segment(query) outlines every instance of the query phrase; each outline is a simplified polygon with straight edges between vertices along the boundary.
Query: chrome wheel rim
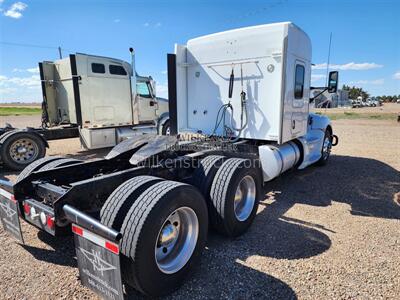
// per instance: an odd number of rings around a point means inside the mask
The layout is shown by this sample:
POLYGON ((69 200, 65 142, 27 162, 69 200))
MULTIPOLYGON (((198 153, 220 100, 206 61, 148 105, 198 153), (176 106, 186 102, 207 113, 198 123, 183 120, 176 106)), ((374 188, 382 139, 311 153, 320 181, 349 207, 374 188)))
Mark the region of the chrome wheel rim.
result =
POLYGON ((323 158, 325 160, 327 160, 330 154, 332 145, 330 136, 326 136, 324 140, 322 152, 323 158))
POLYGON ((34 161, 38 156, 39 152, 39 148, 38 146, 32 139, 28 138, 25 138, 14 141, 12 144, 9 151, 10 156, 13 161, 19 164, 26 164, 34 161))
POLYGON ((169 137, 170 133, 170 126, 169 126, 166 128, 165 135, 168 135, 169 137))
POLYGON ((236 218, 240 221, 244 221, 248 219, 251 214, 254 207, 256 196, 256 185, 254 180, 252 176, 247 175, 240 181, 235 193, 234 204, 234 211, 236 218))
POLYGON ((186 265, 193 253, 197 244, 199 229, 199 222, 196 214, 190 207, 181 207, 171 213, 165 221, 158 234, 155 247, 155 257, 158 268, 164 273, 169 274, 176 273, 186 265))

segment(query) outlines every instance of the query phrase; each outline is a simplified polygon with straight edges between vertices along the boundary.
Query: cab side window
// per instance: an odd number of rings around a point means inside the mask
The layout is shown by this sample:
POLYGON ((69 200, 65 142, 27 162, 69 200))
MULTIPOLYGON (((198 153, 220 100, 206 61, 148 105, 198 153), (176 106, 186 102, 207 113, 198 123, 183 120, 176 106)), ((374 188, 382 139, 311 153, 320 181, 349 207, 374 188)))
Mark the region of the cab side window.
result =
POLYGON ((97 73, 104 74, 105 72, 105 66, 104 64, 96 63, 92 63, 91 65, 91 69, 93 73, 97 73))
POLYGON ((121 75, 126 76, 127 74, 127 73, 123 67, 118 65, 109 65, 109 73, 113 75, 121 75))
POLYGON ((151 94, 147 83, 145 82, 137 82, 136 86, 137 92, 137 94, 141 96, 141 97, 150 98, 151 98, 151 94))
POLYGON ((298 65, 300 64, 296 65, 295 74, 295 80, 294 95, 295 99, 302 99, 303 97, 304 87, 304 83, 305 69, 303 65, 298 65))

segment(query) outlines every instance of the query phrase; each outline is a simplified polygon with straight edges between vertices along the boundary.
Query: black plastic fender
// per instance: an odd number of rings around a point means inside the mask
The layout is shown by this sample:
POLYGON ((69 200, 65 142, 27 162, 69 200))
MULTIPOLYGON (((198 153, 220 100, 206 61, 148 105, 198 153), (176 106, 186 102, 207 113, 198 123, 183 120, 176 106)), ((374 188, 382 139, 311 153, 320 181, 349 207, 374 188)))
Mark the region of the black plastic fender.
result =
POLYGON ((332 146, 334 146, 338 145, 339 141, 339 139, 337 135, 332 135, 332 146))
POLYGON ((1 148, 1 144, 10 136, 17 133, 22 132, 26 132, 30 134, 32 134, 40 138, 43 142, 47 149, 48 147, 49 149, 49 145, 47 141, 44 137, 44 136, 38 133, 33 129, 28 128, 26 129, 18 129, 6 131, 5 133, 0 136, 0 146, 1 148))

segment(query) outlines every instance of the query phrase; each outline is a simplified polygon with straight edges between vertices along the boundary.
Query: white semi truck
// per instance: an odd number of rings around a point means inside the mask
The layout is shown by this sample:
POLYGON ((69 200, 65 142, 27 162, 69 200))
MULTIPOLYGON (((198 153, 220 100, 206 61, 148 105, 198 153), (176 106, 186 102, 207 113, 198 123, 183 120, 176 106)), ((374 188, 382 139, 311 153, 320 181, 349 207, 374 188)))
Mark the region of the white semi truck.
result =
POLYGON ((132 64, 118 59, 79 53, 73 54, 66 58, 54 61, 44 61, 39 64, 43 98, 42 113, 42 128, 15 129, 10 126, 0 129, 0 159, 6 167, 16 170, 21 170, 32 162, 45 156, 47 141, 52 140, 79 137, 84 148, 93 149, 112 147, 129 137, 146 133, 169 134, 168 100, 156 97, 155 83, 151 77, 138 76, 134 69, 134 53, 131 47, 132 64))
MULTIPOLYGON (((131 286, 147 296, 165 295, 178 288, 198 263, 205 244, 209 225, 224 236, 235 237, 241 235, 251 226, 256 215, 259 201, 265 196, 263 185, 289 169, 301 169, 315 163, 322 165, 328 162, 332 147, 339 142, 327 117, 309 113, 311 65, 311 42, 307 35, 292 23, 287 22, 236 29, 192 39, 184 45, 175 45, 175 54, 168 54, 168 77, 171 136, 142 135, 128 139, 114 147, 105 159, 89 162, 69 161, 67 166, 62 158, 44 158, 33 163, 20 174, 15 185, 1 181, 0 202, 4 210, 0 214, 5 230, 20 241, 24 238, 19 226, 21 219, 55 236, 73 230, 81 282, 105 298, 123 299, 127 290, 124 286, 131 286)), ((335 93, 338 83, 338 72, 330 72, 328 90, 335 93)))

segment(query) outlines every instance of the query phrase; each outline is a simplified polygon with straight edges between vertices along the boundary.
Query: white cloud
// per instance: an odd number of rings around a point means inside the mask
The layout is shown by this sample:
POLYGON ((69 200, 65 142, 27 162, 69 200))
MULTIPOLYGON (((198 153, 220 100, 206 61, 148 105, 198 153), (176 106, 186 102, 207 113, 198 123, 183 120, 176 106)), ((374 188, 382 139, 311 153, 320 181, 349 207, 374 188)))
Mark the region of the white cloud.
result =
POLYGON ((312 74, 311 77, 311 82, 315 82, 326 78, 326 75, 322 74, 312 74))
POLYGON ((35 67, 33 68, 29 68, 26 70, 30 73, 37 73, 38 75, 39 71, 39 67, 35 67))
POLYGON ((168 98, 168 85, 167 83, 161 84, 157 83, 156 86, 156 95, 157 97, 168 98))
POLYGON ((22 2, 17 2, 13 4, 4 12, 4 14, 5 16, 13 18, 18 19, 22 17, 22 13, 28 6, 28 5, 22 2))
POLYGON ((11 71, 14 72, 26 72, 26 70, 25 69, 15 68, 11 71))
POLYGON ((118 23, 122 20, 118 19, 114 19, 113 23, 114 21, 114 23, 118 23))
POLYGON ((13 94, 18 91, 17 90, 16 88, 0 88, 0 95, 8 95, 13 94))
POLYGON ((34 68, 23 69, 19 68, 15 68, 11 71, 14 72, 25 73, 25 72, 38 74, 39 72, 39 67, 32 67, 34 68))
POLYGON ((33 75, 26 77, 9 77, 0 75, 0 102, 14 101, 25 102, 40 102, 41 100, 40 78, 39 75, 33 75))
POLYGON ((149 22, 146 22, 142 25, 145 27, 151 27, 158 28, 162 26, 162 23, 161 22, 153 23, 149 22))
MULTIPOLYGON (((341 64, 330 64, 329 67, 330 69, 343 70, 367 70, 379 68, 383 67, 384 66, 379 64, 373 63, 359 63, 349 62, 351 63, 341 64)), ((316 70, 321 69, 326 69, 327 65, 327 63, 323 63, 321 64, 317 64, 313 66, 311 67, 316 70)))
POLYGON ((33 75, 29 77, 11 77, 1 76, 0 74, 0 86, 5 87, 15 86, 19 87, 34 86, 40 86, 40 79, 39 75, 33 75))
POLYGON ((400 71, 396 72, 393 76, 394 79, 400 80, 400 71))
POLYGON ((350 81, 349 84, 356 85, 382 85, 384 84, 384 80, 382 77, 381 79, 369 80, 362 80, 354 81, 350 81))

